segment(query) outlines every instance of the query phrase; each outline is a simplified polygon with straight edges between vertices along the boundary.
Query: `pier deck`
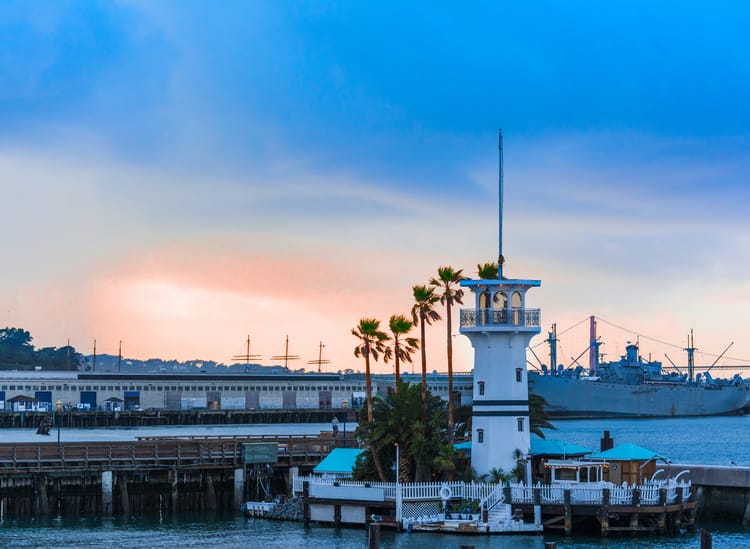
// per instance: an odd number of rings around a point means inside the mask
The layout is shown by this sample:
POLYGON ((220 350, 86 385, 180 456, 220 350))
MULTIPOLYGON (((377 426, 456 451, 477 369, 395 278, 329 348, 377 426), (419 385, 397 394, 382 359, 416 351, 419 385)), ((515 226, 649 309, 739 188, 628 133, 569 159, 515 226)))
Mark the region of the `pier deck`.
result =
POLYGON ((332 436, 330 432, 317 435, 272 436, 148 437, 134 441, 88 442, 0 443, 0 515, 23 516, 48 514, 56 509, 59 514, 112 514, 138 512, 221 510, 239 509, 240 503, 247 500, 254 488, 257 496, 259 480, 276 485, 277 492, 285 492, 284 486, 298 470, 310 470, 335 447, 354 444, 352 437, 332 436), (259 466, 244 462, 244 448, 247 443, 273 442, 278 444, 277 462, 259 466))

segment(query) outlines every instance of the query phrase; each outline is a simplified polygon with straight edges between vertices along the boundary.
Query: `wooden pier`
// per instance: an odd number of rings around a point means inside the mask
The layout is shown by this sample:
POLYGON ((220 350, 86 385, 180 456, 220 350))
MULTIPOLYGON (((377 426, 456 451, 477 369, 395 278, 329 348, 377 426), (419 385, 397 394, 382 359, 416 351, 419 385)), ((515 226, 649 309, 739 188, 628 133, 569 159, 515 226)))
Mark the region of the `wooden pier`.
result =
POLYGON ((243 462, 243 447, 248 443, 271 442, 278 444, 278 460, 263 470, 282 493, 293 474, 310 470, 335 447, 355 444, 351 436, 345 441, 341 435, 334 438, 330 432, 312 436, 198 437, 149 437, 127 442, 0 443, 0 517, 57 514, 123 514, 153 512, 215 510, 237 510, 252 490, 254 469, 243 462))
MULTIPOLYGON (((264 424, 307 423, 330 423, 332 417, 337 417, 341 422, 345 416, 347 421, 356 422, 356 413, 353 409, 341 409, 228 410, 130 410, 126 411, 84 410, 67 410, 55 416, 55 426, 58 421, 63 428, 139 427, 154 426, 195 425, 264 424)), ((0 428, 37 428, 42 420, 51 414, 47 412, 27 411, 0 411, 0 428)))
POLYGON ((560 531, 569 536, 574 530, 597 531, 604 537, 612 533, 647 534, 677 534, 684 529, 694 531, 694 512, 696 504, 693 498, 683 502, 683 490, 676 490, 670 502, 667 487, 655 488, 650 491, 656 494, 658 499, 651 498, 647 501, 642 501, 642 488, 633 487, 625 498, 614 498, 612 489, 604 488, 597 491, 597 497, 587 501, 575 501, 571 489, 562 489, 562 502, 543 501, 541 488, 533 489, 533 503, 526 500, 514 503, 511 489, 507 488, 505 501, 514 511, 520 510, 524 517, 533 519, 535 505, 540 508, 545 531, 560 531))
POLYGON ((694 529, 695 495, 690 482, 670 480, 661 482, 650 482, 635 486, 606 483, 584 483, 570 486, 543 484, 528 486, 521 483, 506 485, 461 482, 404 484, 386 483, 365 483, 347 480, 316 477, 298 478, 294 482, 295 493, 304 494, 306 507, 315 506, 320 507, 317 520, 332 522, 336 515, 330 512, 337 507, 358 505, 365 510, 357 515, 362 523, 370 513, 392 508, 397 526, 407 528, 410 524, 431 525, 438 531, 449 520, 443 510, 448 500, 478 503, 479 514, 471 514, 470 519, 478 533, 509 532, 522 531, 521 524, 537 524, 546 531, 561 532, 568 536, 583 532, 598 533, 604 537, 614 534, 672 534, 694 529), (367 500, 353 501, 351 495, 360 491, 370 494, 367 500))

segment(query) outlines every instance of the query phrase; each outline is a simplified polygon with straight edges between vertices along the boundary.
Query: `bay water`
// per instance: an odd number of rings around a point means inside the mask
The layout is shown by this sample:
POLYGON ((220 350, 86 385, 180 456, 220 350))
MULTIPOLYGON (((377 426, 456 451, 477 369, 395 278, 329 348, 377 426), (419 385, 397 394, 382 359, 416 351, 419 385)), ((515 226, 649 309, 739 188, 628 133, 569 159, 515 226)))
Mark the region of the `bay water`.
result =
MULTIPOLYGON (((0 521, 0 547, 120 547, 124 548, 177 547, 209 549, 215 546, 228 547, 291 548, 309 546, 318 549, 335 548, 350 549, 367 547, 367 533, 364 529, 315 526, 306 527, 300 523, 248 519, 238 514, 210 515, 36 518, 0 521)), ((750 416, 729 416, 704 418, 576 420, 554 421, 557 431, 547 431, 547 436, 598 451, 603 431, 608 430, 616 445, 627 442, 643 446, 669 458, 672 462, 734 466, 750 466, 750 416)), ((398 533, 382 530, 381 548, 457 548, 463 545, 472 545, 476 548, 528 548, 543 549, 545 541, 556 541, 558 549, 603 547, 633 549, 699 548, 700 540, 698 534, 685 534, 675 537, 574 537, 569 539, 559 536, 504 537, 466 536, 423 533, 398 533)), ((311 434, 330 429, 328 424, 292 425, 193 426, 161 428, 63 430, 61 437, 64 441, 103 440, 133 440, 138 436, 178 435, 311 434)), ((712 532, 714 547, 750 548, 750 533, 739 524, 698 523, 698 527, 712 532)), ((0 437, 3 441, 35 441, 41 438, 26 430, 1 430, 0 437)))

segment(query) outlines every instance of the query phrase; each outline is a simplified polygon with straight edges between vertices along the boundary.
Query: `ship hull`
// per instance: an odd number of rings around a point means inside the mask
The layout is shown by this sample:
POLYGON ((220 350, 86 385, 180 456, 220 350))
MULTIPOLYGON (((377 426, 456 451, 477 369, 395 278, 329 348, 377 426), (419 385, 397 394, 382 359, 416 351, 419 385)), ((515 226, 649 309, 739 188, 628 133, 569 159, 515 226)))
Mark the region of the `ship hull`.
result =
POLYGON ((539 395, 547 401, 546 413, 553 418, 644 417, 678 417, 741 414, 750 397, 750 391, 744 386, 715 386, 663 383, 647 383, 635 385, 620 384, 597 381, 583 381, 570 376, 541 375, 529 372, 529 392, 539 395))

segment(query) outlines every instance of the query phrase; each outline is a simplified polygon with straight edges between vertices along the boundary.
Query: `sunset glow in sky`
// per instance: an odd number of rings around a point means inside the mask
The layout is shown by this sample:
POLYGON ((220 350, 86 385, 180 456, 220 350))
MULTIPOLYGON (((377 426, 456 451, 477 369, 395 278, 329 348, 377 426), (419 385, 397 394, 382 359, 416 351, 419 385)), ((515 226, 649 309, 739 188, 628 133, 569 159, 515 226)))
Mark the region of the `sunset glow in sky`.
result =
MULTIPOLYGON (((361 318, 410 312, 412 284, 425 284, 442 264, 476 275, 476 265, 497 258, 497 128, 505 137, 505 276, 542 279, 542 287, 529 293, 529 305, 541 307, 544 331, 555 321, 561 330, 592 314, 666 342, 683 345, 691 327, 700 349, 716 355, 734 340, 728 355, 750 364, 747 312, 750 308, 750 112, 749 9, 736 3, 662 5, 654 2, 478 2, 469 4, 380 2, 207 2, 126 0, 115 2, 18 2, 0 4, 0 325, 30 329, 36 346, 61 346, 69 339, 79 351, 116 353, 119 340, 127 357, 228 360, 243 351, 248 333, 263 363, 283 351, 286 334, 302 368, 324 342, 329 371, 364 368, 354 357, 351 330, 361 318)), ((428 370, 444 370, 445 324, 428 329, 428 370)), ((468 339, 456 335, 456 369, 468 372, 472 357, 468 339)), ((602 329, 609 359, 623 353, 626 336, 602 329)), ((566 358, 586 342, 571 341, 566 358)), ((390 372, 392 367, 377 363, 375 372, 390 372)), ((682 350, 669 355, 684 365, 682 350)))

